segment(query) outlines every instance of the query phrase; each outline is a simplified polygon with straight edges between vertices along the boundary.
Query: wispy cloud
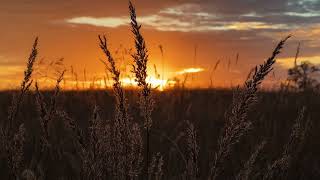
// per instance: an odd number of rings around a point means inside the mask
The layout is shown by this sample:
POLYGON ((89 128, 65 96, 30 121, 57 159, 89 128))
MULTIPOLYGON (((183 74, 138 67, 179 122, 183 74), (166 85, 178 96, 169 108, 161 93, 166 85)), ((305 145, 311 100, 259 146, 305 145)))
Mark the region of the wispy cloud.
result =
POLYGON ((291 16, 304 17, 320 17, 320 11, 311 11, 307 12, 286 12, 283 14, 291 16))
MULTIPOLYGON (((242 22, 232 21, 228 22, 214 21, 204 21, 184 20, 177 18, 160 15, 151 15, 149 16, 144 16, 139 18, 139 20, 144 26, 161 31, 169 31, 192 32, 200 32, 217 31, 240 30, 270 29, 290 29, 290 26, 283 24, 275 24, 260 22, 242 22)), ((102 17, 98 18, 92 17, 74 17, 76 18, 67 19, 65 22, 73 24, 80 24, 96 26, 104 27, 115 28, 126 25, 129 25, 129 19, 126 17, 102 17)), ((205 13, 200 15, 205 16, 205 13)))
POLYGON ((262 32, 258 33, 262 36, 263 36, 274 39, 278 39, 284 36, 284 34, 290 34, 294 35, 295 39, 306 42, 304 45, 306 45, 309 47, 320 47, 320 38, 319 40, 320 32, 320 23, 314 23, 316 24, 311 24, 309 25, 292 27, 289 31, 283 32, 262 32))
MULTIPOLYGON (((273 2, 267 3, 263 2, 252 2, 248 0, 244 0, 243 2, 233 1, 231 3, 222 1, 210 3, 206 1, 200 1, 196 3, 189 1, 160 9, 157 12, 146 14, 139 16, 140 22, 146 27, 160 31, 198 32, 221 31, 227 31, 236 30, 243 31, 262 30, 266 31, 271 30, 279 30, 277 31, 294 29, 302 23, 307 24, 312 24, 316 21, 316 17, 320 16, 320 12, 317 8, 317 2, 313 0, 302 0, 304 1, 291 0, 286 3, 278 0, 269 0, 273 2), (269 3, 273 4, 273 10, 266 10, 261 7, 271 8, 269 3)), ((115 28, 129 24, 129 18, 126 16, 100 17, 94 17, 84 16, 82 17, 76 17, 66 20, 67 23, 76 24, 83 24, 104 27, 115 28)))
POLYGON ((106 27, 115 28, 121 26, 126 25, 129 23, 129 19, 125 17, 104 17, 100 18, 92 17, 74 17, 76 18, 67 19, 66 21, 67 23, 76 24, 82 24, 89 25, 106 27))
MULTIPOLYGON (((288 68, 292 68, 294 65, 294 61, 295 57, 289 57, 287 58, 279 58, 277 61, 278 64, 282 67, 287 69, 288 68)), ((316 65, 320 65, 320 56, 307 56, 303 57, 299 57, 298 62, 298 64, 302 62, 305 62, 306 61, 316 65)))

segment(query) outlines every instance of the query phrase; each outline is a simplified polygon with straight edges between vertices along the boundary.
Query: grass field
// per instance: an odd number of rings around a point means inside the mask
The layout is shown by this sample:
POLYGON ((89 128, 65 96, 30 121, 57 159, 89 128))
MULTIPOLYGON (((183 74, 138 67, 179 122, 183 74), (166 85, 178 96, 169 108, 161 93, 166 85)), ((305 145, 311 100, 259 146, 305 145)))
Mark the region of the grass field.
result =
MULTIPOLYGON (((285 92, 261 92, 258 96, 259 102, 250 110, 248 118, 254 122, 253 127, 240 141, 235 147, 225 165, 227 170, 223 173, 224 180, 236 176, 257 145, 266 139, 267 143, 254 166, 250 179, 261 179, 261 175, 266 171, 267 165, 280 156, 289 138, 291 128, 303 105, 306 106, 306 118, 312 122, 304 142, 304 146, 298 154, 290 169, 288 179, 316 179, 320 176, 319 167, 319 158, 320 145, 318 140, 320 135, 318 130, 320 125, 317 120, 320 116, 318 109, 320 102, 319 94, 290 93, 285 92), (258 176, 254 178, 254 174, 258 176)), ((199 146, 199 178, 205 178, 217 147, 217 141, 223 129, 225 122, 225 115, 231 104, 233 93, 229 90, 177 90, 160 92, 155 95, 156 104, 153 115, 153 126, 150 139, 150 154, 161 153, 164 161, 163 170, 163 178, 168 179, 180 176, 186 171, 180 153, 187 157, 188 155, 185 131, 187 120, 193 123, 196 127, 199 146)), ((63 109, 86 132, 88 128, 88 120, 92 117, 94 106, 98 105, 101 118, 106 122, 111 121, 113 117, 115 104, 112 91, 93 91, 73 92, 62 92, 58 99, 57 109, 63 109)), ((65 150, 58 159, 46 159, 46 179, 56 179, 60 176, 76 178, 81 169, 81 158, 66 146, 71 146, 72 142, 57 119, 51 130, 55 145, 65 150)), ((25 123, 28 134, 24 149, 26 162, 30 161, 36 151, 34 145, 39 139, 39 121, 37 117, 36 106, 33 95, 29 94, 25 99, 18 117, 19 121, 25 123)), ((5 119, 8 115, 7 108, 10 104, 13 92, 1 92, 1 120, 5 119)), ((137 105, 137 92, 133 91, 126 92, 129 99, 131 114, 135 115, 134 119, 139 120, 137 105)), ((45 92, 45 97, 49 100, 53 92, 45 92)), ((1 176, 5 178, 6 168, 1 168, 1 176)), ((6 161, 2 161, 2 167, 6 161)))
POLYGON ((131 30, 134 36, 135 50, 132 56, 132 70, 138 87, 130 89, 124 88, 120 78, 120 72, 109 46, 108 39, 104 36, 99 36, 100 47, 105 56, 103 62, 106 68, 112 76, 113 86, 104 90, 63 91, 60 85, 63 81, 65 70, 59 72, 54 90, 44 91, 38 83, 33 81, 34 64, 37 60, 38 52, 38 39, 35 40, 19 90, 13 91, 1 91, 0 96, 0 179, 26 179, 31 180, 40 179, 114 179, 121 180, 150 179, 178 179, 187 180, 206 179, 210 180, 225 179, 247 180, 252 179, 320 179, 320 146, 319 141, 320 95, 315 82, 309 75, 319 70, 310 64, 302 63, 289 70, 290 81, 294 86, 288 85, 273 91, 265 91, 259 87, 272 70, 278 56, 290 36, 279 41, 268 59, 252 70, 243 86, 232 89, 189 89, 183 86, 160 91, 154 89, 147 80, 148 54, 146 43, 140 31, 141 27, 137 21, 135 7, 130 3, 129 8, 131 20, 131 30))

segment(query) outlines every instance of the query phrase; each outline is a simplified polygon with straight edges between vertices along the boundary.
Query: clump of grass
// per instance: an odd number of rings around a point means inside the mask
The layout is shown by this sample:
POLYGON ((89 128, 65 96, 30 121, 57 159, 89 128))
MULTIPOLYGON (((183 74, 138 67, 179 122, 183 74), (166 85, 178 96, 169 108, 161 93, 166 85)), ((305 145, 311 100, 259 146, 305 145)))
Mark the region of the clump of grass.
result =
POLYGON ((253 76, 245 82, 243 89, 239 92, 238 96, 234 100, 232 106, 231 114, 227 117, 228 119, 224 131, 222 135, 218 141, 218 150, 215 154, 215 158, 212 166, 209 173, 209 179, 216 179, 223 171, 223 165, 226 158, 230 155, 233 145, 239 142, 241 137, 247 133, 251 129, 252 125, 251 121, 247 119, 247 115, 252 105, 256 102, 257 98, 257 94, 258 88, 264 79, 272 69, 273 64, 276 62, 276 56, 279 54, 285 43, 290 37, 290 35, 279 42, 272 54, 270 58, 261 65, 259 67, 255 67, 255 70, 253 76))
POLYGON ((102 145, 110 145, 109 139, 106 137, 110 137, 110 133, 105 135, 106 131, 110 132, 111 129, 105 126, 105 122, 100 118, 99 112, 99 108, 95 105, 93 112, 93 114, 89 121, 88 138, 86 144, 83 144, 82 149, 82 170, 81 175, 86 179, 90 178, 95 179, 100 179, 104 177, 104 173, 105 168, 103 167, 106 159, 105 160, 104 154, 108 154, 108 152, 103 152, 104 149, 107 149, 102 145))
POLYGON ((50 130, 53 124, 53 120, 58 119, 64 119, 66 124, 69 119, 64 111, 59 111, 57 108, 57 99, 59 95, 61 90, 60 85, 63 79, 65 71, 62 71, 58 78, 57 78, 55 87, 53 95, 52 95, 49 103, 46 103, 44 98, 40 90, 37 81, 35 84, 35 93, 37 109, 38 114, 40 123, 40 147, 38 147, 36 143, 35 151, 33 154, 30 164, 26 172, 34 172, 34 176, 41 178, 46 178, 46 167, 45 161, 49 155, 53 155, 54 152, 59 153, 55 146, 51 141, 52 135, 50 134, 50 130))
POLYGON ((140 112, 144 120, 144 126, 146 133, 146 144, 145 153, 146 159, 145 164, 146 168, 146 172, 148 172, 149 157, 150 151, 149 146, 150 142, 150 131, 152 124, 152 119, 151 115, 154 107, 154 101, 151 94, 151 85, 147 81, 147 75, 148 52, 145 41, 141 33, 141 25, 137 21, 137 17, 135 8, 129 0, 129 6, 131 21, 131 30, 134 35, 135 41, 135 46, 136 52, 132 56, 134 60, 133 71, 135 75, 135 80, 141 88, 141 92, 139 94, 139 104, 140 112))
POLYGON ((115 119, 112 125, 111 143, 110 146, 112 152, 115 159, 113 159, 112 171, 114 172, 114 176, 119 178, 134 177, 138 176, 141 172, 142 154, 143 144, 140 132, 140 127, 136 123, 132 122, 132 119, 128 112, 128 106, 120 80, 120 71, 116 68, 116 64, 114 59, 109 51, 106 37, 104 35, 103 37, 99 36, 100 43, 100 47, 103 51, 106 56, 107 62, 105 64, 107 68, 111 74, 114 82, 113 86, 114 94, 116 98, 116 104, 115 119))
POLYGON ((60 84, 63 79, 63 78, 65 71, 63 71, 58 78, 56 82, 56 84, 53 96, 52 96, 49 104, 47 106, 43 99, 38 87, 36 86, 38 101, 40 109, 40 114, 44 115, 43 119, 41 119, 41 125, 44 132, 47 137, 49 136, 48 131, 48 124, 52 117, 56 112, 56 106, 57 98, 60 92, 60 84), (47 109, 44 108, 46 107, 47 109))

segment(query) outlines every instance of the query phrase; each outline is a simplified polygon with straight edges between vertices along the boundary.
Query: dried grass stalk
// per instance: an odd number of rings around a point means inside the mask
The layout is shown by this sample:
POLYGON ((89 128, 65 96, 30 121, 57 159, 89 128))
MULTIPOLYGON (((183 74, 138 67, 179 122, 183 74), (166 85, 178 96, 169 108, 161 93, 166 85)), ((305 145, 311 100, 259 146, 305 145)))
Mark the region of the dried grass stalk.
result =
POLYGON ((65 121, 66 114, 65 112, 57 110, 57 106, 56 104, 58 96, 60 93, 60 84, 63 79, 65 71, 63 70, 57 79, 55 89, 49 103, 46 103, 44 98, 40 90, 37 81, 35 84, 35 93, 37 109, 38 114, 41 128, 40 133, 40 150, 36 146, 36 150, 33 154, 32 159, 29 166, 29 170, 34 172, 34 175, 37 176, 45 177, 45 170, 43 169, 45 165, 44 158, 45 160, 47 155, 53 155, 49 153, 55 148, 51 143, 50 140, 49 124, 52 124, 53 119, 58 118, 64 118, 65 121))
POLYGON ((146 159, 145 163, 146 173, 148 173, 149 157, 150 152, 149 146, 150 142, 150 129, 152 125, 152 120, 151 115, 154 108, 154 101, 151 95, 151 85, 147 81, 147 70, 148 56, 148 52, 145 41, 140 31, 141 25, 137 21, 136 11, 131 1, 129 1, 129 8, 131 20, 131 30, 134 35, 135 41, 135 46, 136 52, 132 55, 134 62, 133 68, 133 72, 135 75, 135 80, 141 88, 141 92, 139 94, 139 104, 140 112, 144 120, 144 127, 146 131, 146 144, 145 153, 146 159))
POLYGON ((140 127, 132 121, 132 119, 128 112, 128 105, 120 80, 120 71, 116 68, 116 64, 114 59, 111 54, 108 48, 107 40, 105 36, 99 36, 100 43, 100 47, 103 51, 106 56, 107 63, 105 63, 106 67, 112 75, 113 80, 114 82, 113 86, 114 94, 116 98, 116 106, 115 119, 111 125, 112 126, 110 144, 108 151, 110 152, 112 157, 111 172, 112 176, 119 178, 133 177, 137 177, 141 172, 142 155, 143 145, 142 138, 140 132, 140 127))
MULTIPOLYGON (((33 66, 36 60, 38 53, 38 48, 37 50, 38 42, 38 38, 36 38, 33 45, 32 49, 27 62, 27 67, 25 71, 24 72, 24 78, 21 84, 20 91, 18 97, 13 99, 11 107, 9 108, 8 125, 7 130, 11 129, 20 109, 21 104, 23 99, 25 95, 32 83, 31 77, 33 72, 33 66)), ((6 132, 9 133, 11 132, 6 132)))
POLYGON ((38 48, 37 50, 38 42, 38 38, 36 38, 33 44, 33 46, 27 62, 27 67, 24 73, 24 78, 21 84, 19 93, 16 97, 14 94, 11 104, 9 108, 8 119, 4 124, 0 130, 1 145, 0 149, 0 153, 4 153, 4 155, 7 159, 7 164, 9 168, 9 175, 12 177, 19 178, 20 173, 23 159, 24 159, 23 154, 24 143, 26 131, 23 123, 16 121, 21 106, 24 98, 30 87, 32 83, 31 77, 32 79, 33 66, 36 60, 38 53, 38 48), (20 124, 18 131, 16 126, 20 124))
POLYGON ((263 64, 258 67, 256 67, 253 76, 245 82, 243 89, 239 93, 239 94, 233 101, 231 113, 227 118, 228 118, 224 131, 222 135, 218 141, 218 150, 215 154, 215 158, 210 170, 208 179, 216 179, 224 169, 223 165, 226 158, 230 155, 233 145, 239 142, 241 137, 245 134, 251 129, 252 123, 251 121, 247 119, 247 115, 252 105, 256 102, 257 98, 257 91, 259 86, 267 75, 273 68, 272 67, 276 60, 276 56, 279 54, 285 43, 290 37, 290 35, 284 39, 280 41, 274 50, 271 57, 266 60, 263 64))

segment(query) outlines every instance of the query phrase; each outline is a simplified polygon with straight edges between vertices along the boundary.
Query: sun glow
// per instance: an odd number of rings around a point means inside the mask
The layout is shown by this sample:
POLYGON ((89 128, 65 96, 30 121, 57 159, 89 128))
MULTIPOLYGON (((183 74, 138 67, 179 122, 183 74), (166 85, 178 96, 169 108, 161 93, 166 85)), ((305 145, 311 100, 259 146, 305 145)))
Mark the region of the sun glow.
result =
MULTIPOLYGON (((76 71, 72 71, 74 72, 65 74, 64 78, 60 85, 63 90, 98 90, 109 89, 113 88, 114 82, 110 73, 101 73, 93 74, 89 73, 83 78, 79 78, 76 71)), ((159 91, 163 91, 179 86, 185 77, 182 76, 186 75, 200 73, 206 70, 200 67, 193 67, 182 69, 178 71, 173 70, 168 67, 162 72, 161 76, 158 71, 152 72, 151 68, 148 69, 148 75, 145 81, 150 85, 152 89, 159 91)), ((41 76, 37 74, 34 78, 38 82, 41 89, 53 89, 56 84, 55 74, 50 72, 48 76, 41 76)), ((121 74, 120 81, 122 87, 125 88, 134 89, 138 88, 138 84, 135 80, 135 75, 126 71, 121 74)))
MULTIPOLYGON (((160 91, 162 91, 168 88, 173 86, 177 82, 173 80, 164 79, 160 79, 153 76, 149 76, 146 80, 146 82, 150 84, 152 88, 156 89, 160 91)), ((138 85, 136 81, 132 78, 122 78, 120 81, 124 87, 137 87, 138 85)))
MULTIPOLYGON (((110 78, 110 80, 103 78, 99 78, 94 80, 88 81, 70 79, 70 78, 66 77, 60 85, 64 90, 87 90, 96 89, 94 90, 108 89, 113 87, 113 82, 110 78)), ((156 90, 163 91, 169 88, 174 86, 176 83, 176 81, 167 79, 160 79, 153 76, 148 76, 146 80, 146 82, 150 84, 151 88, 155 89, 156 90)), ((138 84, 135 80, 134 78, 125 77, 120 79, 120 82, 123 88, 138 88, 138 84)), ((55 80, 47 79, 40 79, 36 81, 40 84, 40 85, 42 89, 52 89, 55 85, 56 81, 55 80)))

